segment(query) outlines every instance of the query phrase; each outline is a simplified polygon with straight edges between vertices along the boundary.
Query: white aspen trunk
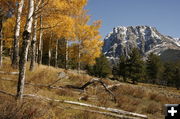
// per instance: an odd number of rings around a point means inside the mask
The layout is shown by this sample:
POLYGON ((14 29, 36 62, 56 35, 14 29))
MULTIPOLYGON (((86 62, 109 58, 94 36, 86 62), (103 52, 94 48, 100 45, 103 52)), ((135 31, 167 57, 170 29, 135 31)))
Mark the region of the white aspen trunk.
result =
MULTIPOLYGON (((35 52, 35 62, 38 63, 39 55, 38 56, 39 52, 39 44, 37 43, 36 42, 35 50, 36 54, 35 52)), ((37 9, 39 9, 39 7, 40 4, 43 3, 43 0, 39 0, 37 7, 38 7, 37 9)), ((42 21, 41 17, 43 16, 40 16, 40 29, 41 31, 42 25, 42 21)), ((42 32, 40 31, 40 38, 42 38, 42 32)), ((38 19, 37 17, 36 19, 38 19)), ((37 32, 37 31, 36 30, 36 32, 37 32)), ((36 40, 37 40, 37 39, 36 38, 36 40)), ((42 44, 40 44, 40 45, 41 45, 42 44)))
POLYGON ((66 47, 65 48, 65 69, 68 69, 68 54, 69 56, 68 51, 68 40, 66 40, 65 43, 66 47))
POLYGON ((24 0, 22 0, 18 3, 18 7, 16 17, 15 33, 14 35, 13 50, 12 65, 15 69, 16 68, 18 67, 18 63, 19 51, 19 42, 20 30, 21 20, 21 16, 24 4, 24 0))
POLYGON ((35 66, 35 61, 36 49, 37 35, 37 17, 34 18, 35 22, 34 20, 33 32, 34 30, 33 34, 33 38, 31 42, 32 55, 31 58, 30 67, 30 71, 33 71, 35 66))
MULTIPOLYGON (((30 71, 33 71, 35 66, 36 54, 36 49, 37 35, 37 25, 38 19, 37 21, 38 18, 36 12, 34 16, 33 32, 33 36, 31 44, 32 53, 30 67, 30 71)), ((37 6, 36 4, 35 11, 37 11, 39 7, 38 4, 37 6)))
POLYGON ((58 41, 60 40, 56 40, 56 44, 55 53, 55 65, 56 69, 58 66, 57 61, 58 63, 58 41))
POLYGON ((52 65, 51 64, 51 50, 52 38, 52 33, 51 33, 49 46, 48 53, 48 66, 52 65))
POLYGON ((18 79, 17 94, 17 99, 18 99, 22 100, 23 96, 24 87, 25 81, 26 65, 27 59, 28 49, 30 44, 30 40, 32 25, 33 21, 34 7, 34 0, 29 0, 29 1, 28 5, 29 3, 28 13, 25 29, 23 33, 23 38, 22 49, 20 57, 19 66, 19 75, 18 79))
POLYGON ((49 49, 48 54, 48 66, 51 66, 51 49, 49 49))
POLYGON ((0 22, 0 67, 2 67, 3 55, 3 35, 2 37, 3 33, 2 35, 3 27, 3 17, 1 15, 0 22))
POLYGON ((40 16, 40 35, 39 40, 38 53, 38 64, 42 64, 42 53, 43 41, 42 37, 43 35, 43 31, 42 26, 43 28, 42 22, 43 18, 42 20, 42 16, 40 16))

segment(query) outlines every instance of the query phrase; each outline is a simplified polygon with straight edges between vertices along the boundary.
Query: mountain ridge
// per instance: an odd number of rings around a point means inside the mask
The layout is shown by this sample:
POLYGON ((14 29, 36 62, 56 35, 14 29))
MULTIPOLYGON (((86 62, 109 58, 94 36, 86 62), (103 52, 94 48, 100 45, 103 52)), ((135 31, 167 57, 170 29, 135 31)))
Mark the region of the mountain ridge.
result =
POLYGON ((126 27, 124 26, 120 26, 113 28, 113 31, 111 32, 105 37, 104 42, 103 48, 102 50, 106 57, 111 59, 115 59, 119 58, 119 56, 123 55, 128 56, 128 55, 132 48, 138 48, 141 52, 144 57, 145 57, 151 52, 155 54, 160 55, 166 50, 171 49, 176 50, 180 50, 180 38, 173 38, 170 36, 162 35, 155 27, 149 26, 144 26, 140 25, 142 26, 130 26, 126 27))

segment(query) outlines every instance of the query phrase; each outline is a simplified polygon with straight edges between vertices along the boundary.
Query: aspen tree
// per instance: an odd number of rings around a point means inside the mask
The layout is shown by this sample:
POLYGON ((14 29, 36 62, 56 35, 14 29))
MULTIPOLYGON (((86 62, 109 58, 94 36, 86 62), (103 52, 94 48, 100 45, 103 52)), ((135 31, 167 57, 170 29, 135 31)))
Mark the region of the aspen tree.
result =
POLYGON ((87 34, 86 35, 87 27, 87 22, 88 22, 90 18, 91 17, 87 15, 87 11, 83 10, 80 11, 81 14, 77 17, 76 18, 76 23, 75 27, 76 31, 75 33, 76 35, 76 39, 78 43, 78 72, 80 71, 81 63, 81 44, 83 39, 85 39, 85 38, 87 34))
POLYGON ((96 58, 100 56, 101 54, 102 41, 98 40, 102 38, 101 37, 99 34, 99 29, 101 26, 101 21, 97 20, 99 21, 95 21, 92 25, 88 26, 88 28, 86 28, 87 31, 84 38, 81 43, 82 48, 81 51, 82 53, 81 57, 81 61, 85 63, 86 64, 91 65, 95 64, 96 58))
POLYGON ((25 81, 26 65, 27 59, 28 50, 30 43, 31 32, 33 20, 34 8, 34 0, 29 0, 28 6, 29 4, 27 19, 25 27, 23 34, 23 38, 22 49, 20 56, 19 67, 19 75, 18 79, 17 94, 17 99, 20 99, 21 100, 23 96, 24 87, 25 81))
POLYGON ((40 33, 39 38, 38 51, 38 64, 42 64, 42 54, 43 54, 42 52, 43 48, 42 50, 43 46, 43 38, 42 40, 43 32, 43 28, 42 30, 43 24, 43 19, 41 14, 40 19, 40 33))
POLYGON ((36 49, 37 35, 37 30, 38 16, 37 12, 41 3, 41 0, 37 1, 36 0, 35 8, 35 12, 33 18, 34 16, 33 20, 34 18, 33 31, 33 36, 31 44, 32 53, 31 56, 30 71, 33 71, 35 66, 35 61, 36 49))
POLYGON ((2 66, 3 58, 3 23, 5 20, 6 18, 7 20, 7 13, 9 12, 13 13, 12 12, 15 7, 15 0, 0 0, 0 7, 1 5, 0 10, 0 68, 2 66))
POLYGON ((16 15, 16 19, 15 32, 14 36, 13 49, 12 65, 15 69, 16 68, 18 67, 18 63, 19 51, 19 42, 20 32, 21 20, 21 16, 24 4, 24 0, 20 0, 22 1, 18 2, 18 7, 16 15))
MULTIPOLYGON (((64 66, 67 70, 68 66, 68 61, 69 57, 68 52, 69 46, 68 42, 76 40, 75 37, 74 31, 76 30, 74 28, 75 20, 74 18, 80 15, 80 11, 83 9, 87 2, 87 0, 70 1, 68 0, 59 0, 55 1, 50 1, 48 6, 45 10, 49 9, 48 10, 50 11, 46 11, 51 15, 47 16, 50 17, 45 19, 47 20, 44 20, 44 27, 48 27, 52 28, 48 30, 54 31, 52 32, 58 36, 58 40, 64 39, 66 40, 65 45, 65 66, 64 66)), ((55 57, 55 60, 57 60, 58 57, 55 57)), ((54 48, 57 49, 59 48, 54 48)), ((54 53, 57 54, 59 53, 54 53)), ((58 43, 57 41, 56 43, 58 43)), ((58 46, 57 44, 56 46, 58 46)), ((54 61, 56 62, 58 61, 54 61)))
POLYGON ((52 65, 51 64, 51 46, 52 48, 51 44, 52 46, 52 41, 53 33, 51 31, 50 37, 49 41, 50 39, 49 43, 48 54, 48 66, 52 65))
POLYGON ((3 39, 4 43, 4 48, 5 46, 4 50, 6 50, 6 51, 11 57, 12 59, 12 46, 14 45, 12 45, 14 38, 14 29, 11 29, 15 27, 15 23, 14 25, 15 21, 15 17, 10 17, 12 18, 8 18, 6 21, 5 20, 3 24, 5 27, 3 29, 3 35, 4 35, 3 39))

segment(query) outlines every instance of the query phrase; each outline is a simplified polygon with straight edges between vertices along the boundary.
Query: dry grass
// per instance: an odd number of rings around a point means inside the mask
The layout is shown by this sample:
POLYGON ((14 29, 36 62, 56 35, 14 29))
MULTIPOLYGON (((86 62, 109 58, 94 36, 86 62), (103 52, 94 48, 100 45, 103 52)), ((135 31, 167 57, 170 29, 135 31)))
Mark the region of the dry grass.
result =
POLYGON ((159 102, 166 103, 167 97, 162 95, 163 94, 151 93, 149 95, 150 100, 155 100, 153 101, 159 102))
POLYGON ((154 115, 157 113, 162 111, 162 110, 159 104, 152 102, 153 103, 149 103, 148 105, 144 110, 146 113, 154 115))
POLYGON ((107 92, 103 91, 100 93, 99 93, 97 97, 99 98, 97 98, 98 100, 98 105, 101 106, 111 107, 112 105, 112 98, 107 92))
MULTIPOLYGON (((146 114, 150 117, 154 119, 162 118, 163 114, 162 110, 165 103, 166 104, 178 104, 180 103, 180 99, 175 97, 170 97, 164 94, 158 92, 158 89, 160 88, 153 88, 153 91, 152 89, 140 86, 136 86, 129 84, 123 84, 118 87, 112 88, 112 90, 117 96, 117 103, 116 107, 117 107, 124 110, 141 113, 146 114), (156 89, 157 91, 155 91, 156 89)), ((168 91, 171 92, 171 90, 168 91)))
MULTIPOLYGON (((162 118, 163 112, 162 114, 163 105, 166 104, 180 103, 180 99, 172 96, 166 95, 167 94, 180 95, 180 92, 173 88, 161 87, 155 85, 145 84, 133 85, 121 82, 119 86, 114 86, 111 90, 116 96, 117 100, 117 104, 113 101, 111 95, 105 91, 103 87, 97 83, 90 86, 83 92, 79 92, 75 90, 69 89, 59 90, 55 89, 51 89, 43 87, 36 87, 28 85, 25 85, 25 94, 35 94, 56 99, 78 101, 92 104, 102 106, 116 108, 138 113, 147 114, 151 118, 158 119, 162 118), (77 100, 81 97, 85 97, 81 100, 77 100), (91 99, 92 96, 95 99, 91 99)), ((56 119, 91 119, 95 118, 102 119, 109 119, 113 118, 98 114, 82 111, 77 110, 66 107, 67 106, 71 107, 71 105, 64 104, 51 102, 39 102, 30 100, 26 100, 22 109, 21 106, 14 103, 13 104, 14 100, 0 94, 0 116, 5 115, 11 115, 10 112, 14 115, 13 111, 19 109, 22 111, 13 117, 21 117, 27 115, 29 116, 29 119, 41 119, 45 118, 56 119), (29 114, 29 112, 34 112, 32 118, 29 114), (58 108, 59 104, 63 108, 61 109, 58 108), (36 115, 37 112, 43 115, 36 115), (45 111, 49 112, 44 114, 44 110, 45 111), (38 106, 40 110, 37 109, 38 106), (31 111, 36 110, 38 111, 31 111)), ((70 85, 81 86, 92 78, 92 77, 84 73, 83 74, 79 74, 71 70, 56 69, 56 68, 40 65, 41 66, 36 65, 36 69, 32 72, 28 71, 29 64, 27 64, 26 82, 30 82, 36 84, 42 84, 46 85, 50 84, 58 79, 58 72, 64 72, 70 77, 66 79, 64 78, 54 85, 57 86, 61 86, 70 85)), ((13 82, 5 81, 0 80, 0 89, 14 94, 16 93, 16 88, 17 82, 13 82)), ((4 63, 3 68, 0 69, 0 71, 10 72, 18 70, 11 69, 9 58, 4 63)), ((17 76, 9 75, 4 75, 0 74, 0 78, 3 77, 9 78, 17 81, 17 76)), ((106 85, 114 85, 120 82, 112 81, 103 79, 106 85)), ((5 119, 0 117, 0 119, 5 119)))
POLYGON ((36 100, 24 100, 24 101, 20 103, 16 102, 16 100, 14 98, 8 97, 1 95, 0 96, 0 119, 36 119, 40 118, 43 119, 47 119, 49 115, 50 117, 52 114, 49 108, 49 105, 48 105, 44 103, 35 101, 36 100))
POLYGON ((71 119, 103 119, 108 118, 102 115, 99 115, 97 114, 84 111, 80 112, 72 116, 71 119))
POLYGON ((57 95, 62 96, 74 97, 75 95, 76 94, 72 92, 72 90, 67 89, 65 90, 57 90, 56 93, 57 95))

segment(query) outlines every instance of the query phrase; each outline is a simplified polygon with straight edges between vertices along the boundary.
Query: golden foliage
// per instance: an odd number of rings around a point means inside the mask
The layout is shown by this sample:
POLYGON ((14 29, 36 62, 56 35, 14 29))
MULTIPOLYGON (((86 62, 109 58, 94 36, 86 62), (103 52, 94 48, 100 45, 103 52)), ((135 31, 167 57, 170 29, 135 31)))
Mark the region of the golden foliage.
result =
MULTIPOLYGON (((90 16, 87 14, 87 10, 84 9, 85 5, 87 4, 87 0, 43 0, 45 1, 40 4, 40 10, 37 15, 42 15, 43 21, 43 38, 44 42, 43 44, 47 46, 45 50, 43 51, 48 52, 49 47, 50 49, 54 48, 56 39, 57 40, 62 39, 68 40, 72 44, 71 42, 74 42, 75 46, 69 46, 70 55, 69 56, 75 59, 86 64, 94 64, 95 62, 95 58, 99 57, 101 51, 102 41, 100 41, 101 37, 99 34, 99 29, 101 26, 101 21, 99 20, 90 25, 88 22, 90 20, 90 16), (78 59, 78 53, 82 54, 81 55, 81 59, 78 59), (44 6, 43 5, 44 3, 48 3, 44 6), (75 50, 77 51, 72 51, 75 50)), ((6 42, 6 46, 4 47, 11 48, 12 46, 12 42, 14 38, 14 32, 15 22, 16 22, 14 17, 12 17, 7 20, 4 24, 5 28, 4 29, 4 39, 6 42)), ((25 1, 25 4, 21 20, 21 31, 23 31, 26 20, 27 5, 27 1, 25 1)), ((38 19, 38 26, 37 30, 39 35, 40 24, 38 19)), ((6 0, 2 0, 1 4, 5 4, 6 0)), ((22 35, 21 33, 20 38, 21 40, 22 35)), ((37 5, 38 0, 36 2, 37 5)), ((12 1, 14 0, 9 0, 12 1)))
POLYGON ((12 47, 12 43, 14 36, 14 29, 15 23, 14 25, 15 21, 15 17, 14 17, 7 19, 4 23, 3 25, 4 27, 3 31, 4 29, 3 33, 4 31, 4 35, 3 39, 5 42, 5 47, 10 48, 12 47))

